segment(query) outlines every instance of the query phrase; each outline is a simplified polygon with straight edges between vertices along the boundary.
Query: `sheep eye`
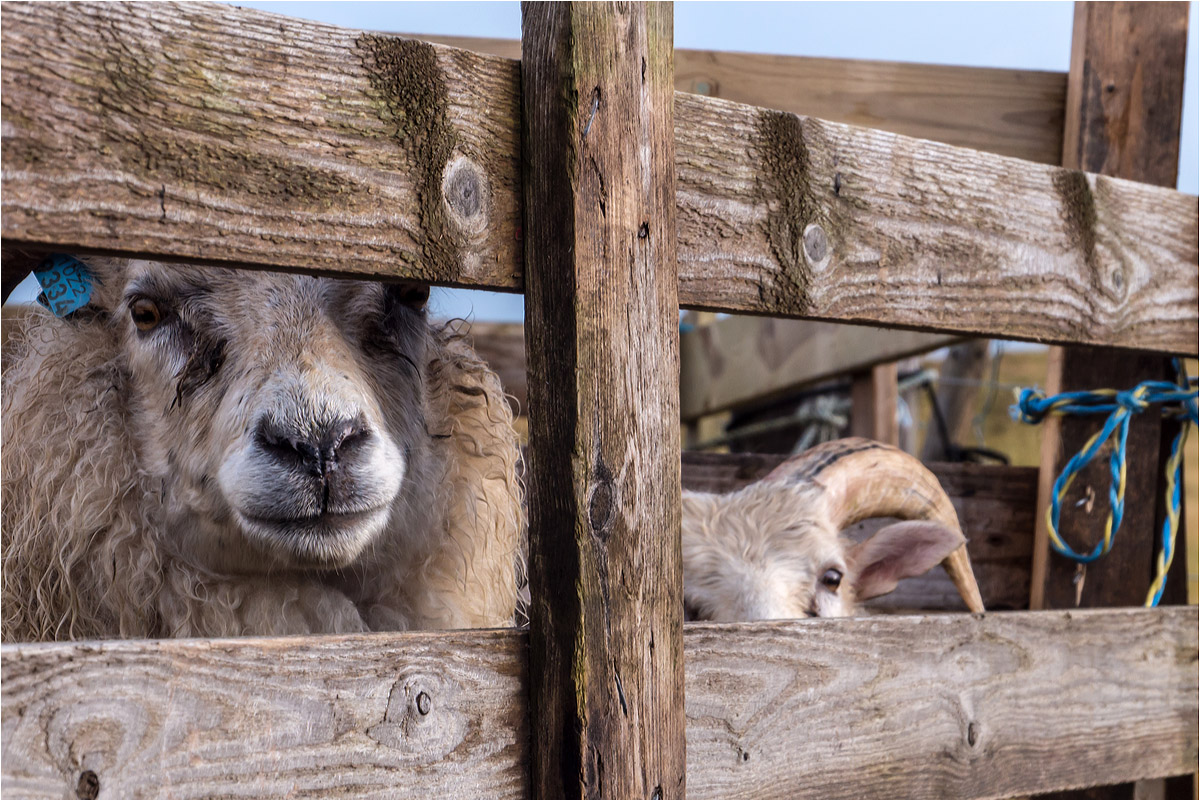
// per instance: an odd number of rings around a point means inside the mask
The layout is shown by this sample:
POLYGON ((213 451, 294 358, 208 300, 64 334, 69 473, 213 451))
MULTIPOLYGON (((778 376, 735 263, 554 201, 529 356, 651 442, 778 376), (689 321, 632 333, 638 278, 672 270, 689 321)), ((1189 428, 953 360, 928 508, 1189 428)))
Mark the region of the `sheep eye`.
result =
POLYGON ((130 307, 131 317, 136 327, 141 331, 149 331, 156 327, 162 320, 163 315, 157 304, 148 298, 140 298, 132 302, 130 307))
POLYGON ((842 572, 832 568, 825 571, 821 578, 821 583, 826 587, 832 591, 836 591, 839 587, 843 577, 842 572))

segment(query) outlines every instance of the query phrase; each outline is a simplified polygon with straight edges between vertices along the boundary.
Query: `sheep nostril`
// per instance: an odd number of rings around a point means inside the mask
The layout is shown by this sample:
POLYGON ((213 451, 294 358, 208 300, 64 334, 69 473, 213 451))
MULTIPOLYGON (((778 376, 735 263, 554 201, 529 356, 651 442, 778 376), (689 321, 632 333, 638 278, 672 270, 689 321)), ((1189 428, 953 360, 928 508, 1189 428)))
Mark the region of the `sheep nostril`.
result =
POLYGON ((298 467, 317 476, 323 476, 335 469, 360 446, 370 438, 370 431, 361 417, 352 419, 344 418, 312 426, 302 433, 285 429, 281 426, 264 419, 256 426, 255 437, 258 447, 277 461, 293 468, 298 467))

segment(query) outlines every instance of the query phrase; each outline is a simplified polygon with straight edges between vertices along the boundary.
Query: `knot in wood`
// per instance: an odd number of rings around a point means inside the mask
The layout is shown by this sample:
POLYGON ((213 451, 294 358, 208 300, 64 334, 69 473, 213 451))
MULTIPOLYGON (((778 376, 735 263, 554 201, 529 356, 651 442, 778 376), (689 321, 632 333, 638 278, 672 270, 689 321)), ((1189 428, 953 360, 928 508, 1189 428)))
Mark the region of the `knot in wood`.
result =
POLYGON ((604 463, 598 460, 593 467, 593 481, 588 493, 588 508, 589 522, 593 536, 603 540, 607 538, 616 512, 617 494, 612 474, 604 463))
POLYGON ((824 267, 828 264, 830 257, 830 249, 827 235, 820 225, 813 223, 807 226, 803 235, 803 249, 807 262, 816 270, 824 267))
POLYGON ((96 799, 99 794, 99 779, 96 773, 90 770, 85 770, 79 776, 75 790, 77 798, 82 799, 96 799))
POLYGON ((487 177, 481 168, 468 158, 460 156, 449 160, 443 173, 442 192, 448 217, 465 234, 480 234, 486 229, 488 222, 488 213, 489 191, 487 177))
POLYGON ((423 691, 417 695, 416 702, 418 712, 422 715, 428 715, 431 709, 431 701, 429 695, 423 691))

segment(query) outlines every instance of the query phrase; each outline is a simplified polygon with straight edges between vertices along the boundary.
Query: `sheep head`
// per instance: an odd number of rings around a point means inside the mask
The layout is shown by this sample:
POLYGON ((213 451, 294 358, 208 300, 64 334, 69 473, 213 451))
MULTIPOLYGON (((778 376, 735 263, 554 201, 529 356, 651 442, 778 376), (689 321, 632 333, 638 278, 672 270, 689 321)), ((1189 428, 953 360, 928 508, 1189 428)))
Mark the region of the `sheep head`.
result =
POLYGON ((337 569, 352 564, 370 547, 393 515, 420 514, 420 509, 400 509, 401 489, 425 442, 423 369, 428 333, 423 304, 429 292, 417 287, 123 260, 89 259, 97 284, 83 324, 115 339, 119 391, 127 393, 138 464, 161 503, 161 531, 171 532, 166 547, 201 568, 230 575, 294 569, 337 569))
POLYGON ((728 496, 685 491, 683 502, 683 550, 685 597, 690 616, 717 621, 847 616, 854 613, 856 602, 890 592, 901 578, 917 575, 943 562, 971 611, 983 610, 954 508, 934 477, 918 460, 895 448, 853 437, 818 446, 788 460, 758 482, 728 496), (862 543, 851 544, 839 535, 848 525, 872 517, 898 517, 904 521, 887 526, 862 543))

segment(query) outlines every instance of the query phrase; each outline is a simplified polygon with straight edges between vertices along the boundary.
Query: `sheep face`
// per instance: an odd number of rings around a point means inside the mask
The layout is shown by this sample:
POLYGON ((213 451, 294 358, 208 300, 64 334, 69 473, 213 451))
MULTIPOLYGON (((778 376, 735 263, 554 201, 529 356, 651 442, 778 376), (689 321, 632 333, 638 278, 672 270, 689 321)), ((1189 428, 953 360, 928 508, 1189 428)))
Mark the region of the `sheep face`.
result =
POLYGON ((263 273, 133 262, 98 267, 112 325, 117 327, 136 397, 131 404, 141 438, 139 459, 161 487, 166 545, 195 564, 228 574, 293 568, 343 568, 356 562, 395 516, 422 514, 419 509, 405 508, 401 490, 425 439, 422 371, 428 335, 423 306, 427 293, 412 287, 263 273))
POLYGON ((684 492, 682 537, 685 599, 690 617, 725 622, 745 620, 848 616, 856 612, 856 602, 891 592, 903 578, 919 575, 943 561, 969 609, 983 611, 978 589, 965 554, 965 540, 952 505, 935 478, 918 460, 894 448, 862 439, 851 438, 821 445, 784 462, 764 479, 729 495, 684 492), (902 521, 883 527, 863 542, 853 543, 839 535, 849 524, 872 517, 901 517, 902 521))
POLYGON ((762 482, 729 495, 684 492, 683 505, 683 554, 685 594, 689 617, 721 622, 812 617, 834 617, 852 614, 854 603, 853 583, 846 578, 850 568, 843 542, 827 519, 819 492, 802 493, 805 497, 762 482))

